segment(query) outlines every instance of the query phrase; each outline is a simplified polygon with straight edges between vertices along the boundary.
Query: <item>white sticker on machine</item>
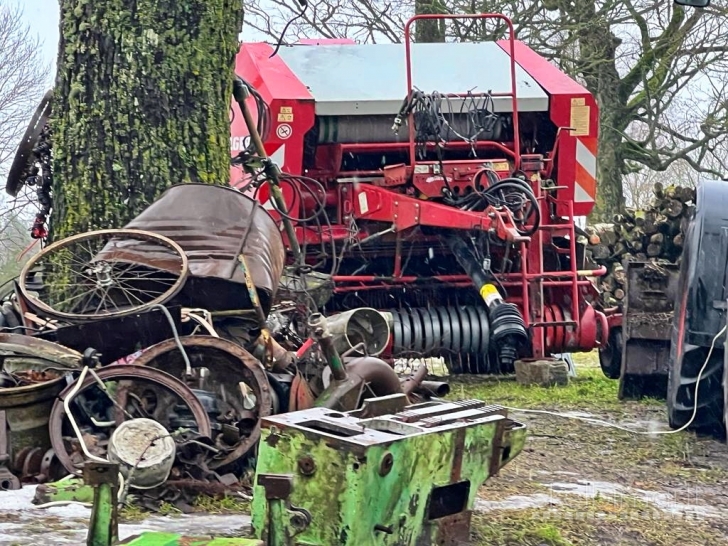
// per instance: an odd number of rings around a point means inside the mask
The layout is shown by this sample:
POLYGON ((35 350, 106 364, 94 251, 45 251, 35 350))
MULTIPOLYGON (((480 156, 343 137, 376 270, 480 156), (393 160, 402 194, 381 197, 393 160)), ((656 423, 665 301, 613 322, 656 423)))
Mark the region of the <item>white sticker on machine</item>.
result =
POLYGON ((369 211, 368 205, 368 201, 366 193, 362 192, 358 195, 359 206, 360 210, 360 214, 364 215, 365 214, 369 211))
POLYGON ((279 139, 283 140, 287 139, 292 135, 293 131, 292 127, 285 123, 278 126, 276 130, 276 134, 279 139))
POLYGON ((289 123, 294 121, 294 116, 292 107, 285 107, 281 106, 277 118, 277 122, 289 122, 289 123))

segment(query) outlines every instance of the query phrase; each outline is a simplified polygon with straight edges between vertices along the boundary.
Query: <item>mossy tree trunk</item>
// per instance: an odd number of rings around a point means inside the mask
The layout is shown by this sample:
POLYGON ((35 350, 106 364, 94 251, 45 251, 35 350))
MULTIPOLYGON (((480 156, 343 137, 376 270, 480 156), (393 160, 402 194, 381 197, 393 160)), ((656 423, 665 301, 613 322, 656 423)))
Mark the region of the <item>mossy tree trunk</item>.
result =
POLYGON ((229 172, 229 111, 234 63, 243 16, 241 0, 61 0, 61 36, 53 110, 54 208, 51 220, 51 235, 54 240, 84 231, 123 226, 171 185, 182 183, 228 184, 229 172))

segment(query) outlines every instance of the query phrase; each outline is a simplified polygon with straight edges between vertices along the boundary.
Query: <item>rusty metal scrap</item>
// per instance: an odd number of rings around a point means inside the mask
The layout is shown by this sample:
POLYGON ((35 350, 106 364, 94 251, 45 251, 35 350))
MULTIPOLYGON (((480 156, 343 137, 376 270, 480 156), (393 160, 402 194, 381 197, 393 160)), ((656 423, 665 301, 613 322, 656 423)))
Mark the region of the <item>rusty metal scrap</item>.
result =
MULTIPOLYGON (((259 444, 263 418, 322 405, 344 411, 362 410, 367 416, 367 398, 378 396, 424 400, 446 394, 447 384, 426 381, 427 367, 422 365, 415 375, 403 381, 390 363, 375 357, 390 343, 389 323, 378 310, 358 307, 331 318, 333 329, 326 337, 308 323, 319 298, 309 291, 309 278, 284 267, 285 247, 276 223, 261 205, 234 189, 187 183, 170 189, 119 233, 147 232, 152 239, 134 239, 113 248, 107 245, 87 259, 97 264, 122 252, 125 263, 175 270, 182 252, 186 269, 179 292, 171 293, 162 304, 149 303, 113 316, 86 314, 81 321, 43 313, 40 305, 38 317, 29 317, 23 291, 2 295, 25 334, 0 332, 0 413, 9 423, 30 412, 42 425, 39 432, 11 426, 12 434, 0 437, 0 485, 15 486, 21 480, 49 481, 68 473, 79 475, 85 463, 108 460, 115 429, 135 419, 150 419, 163 425, 175 442, 174 462, 163 485, 143 492, 145 505, 153 498, 175 499, 183 505, 194 490, 216 494, 227 489, 239 489, 248 458, 259 444), (154 236, 165 237, 175 245, 154 245, 154 236)), ((45 281, 42 271, 34 269, 22 283, 42 300, 45 281)), ((322 301, 332 282, 329 277, 320 281, 322 301)), ((131 476, 135 467, 127 460, 126 471, 131 476)))
MULTIPOLYGON (((190 336, 181 340, 194 370, 204 368, 210 372, 207 379, 198 378, 199 390, 211 389, 220 404, 215 445, 222 450, 220 455, 213 458, 208 464, 213 469, 228 465, 243 457, 256 443, 260 434, 260 419, 270 414, 272 410, 271 389, 262 364, 243 348, 228 340, 206 336, 190 336), (225 438, 225 431, 231 432, 235 442, 229 443, 225 438), (252 396, 256 401, 251 409, 252 396), (244 385, 252 392, 244 392, 244 385), (251 420, 255 423, 244 425, 251 420)), ((150 348, 135 360, 135 365, 161 369, 179 377, 184 371, 184 360, 174 340, 168 340, 150 348)))
MULTIPOLYGON (((167 389, 183 400, 189 409, 196 428, 200 434, 208 436, 212 433, 208 416, 201 402, 189 388, 174 377, 161 371, 134 365, 116 365, 103 368, 95 372, 97 377, 88 374, 77 392, 82 393, 90 387, 97 386, 97 380, 117 381, 122 392, 112 414, 114 421, 119 425, 124 418, 124 413, 119 409, 126 407, 125 403, 133 393, 133 381, 144 380, 167 389)), ((73 394, 76 386, 74 382, 60 393, 50 413, 49 428, 53 447, 61 463, 69 474, 79 474, 83 462, 79 448, 75 444, 82 440, 88 447, 90 443, 93 451, 97 448, 96 455, 105 453, 108 440, 98 435, 89 434, 69 441, 63 430, 68 430, 67 424, 68 418, 64 406, 64 401, 73 394)), ((158 412, 151 415, 161 421, 164 417, 158 412)), ((74 399, 79 395, 75 394, 74 399)))
POLYGON ((282 237, 273 218, 259 203, 234 189, 202 184, 182 184, 171 188, 125 227, 149 231, 168 237, 181 246, 188 257, 190 277, 181 295, 186 305, 217 310, 234 309, 250 309, 250 302, 245 290, 240 289, 246 282, 244 272, 240 267, 239 256, 243 255, 262 303, 263 308, 267 314, 277 293, 284 266, 285 252, 282 237))
POLYGON ((10 446, 7 433, 8 433, 6 418, 6 412, 0 409, 0 490, 13 490, 20 489, 20 480, 6 467, 11 458, 9 451, 10 446))
POLYGON ((2 365, 0 376, 0 449, 0 487, 4 489, 20 487, 19 476, 25 479, 35 477, 40 481, 57 478, 52 469, 54 458, 49 437, 48 420, 54 398, 60 393, 64 386, 63 371, 78 368, 82 359, 82 355, 68 348, 43 340, 19 334, 0 333, 0 361, 2 365))

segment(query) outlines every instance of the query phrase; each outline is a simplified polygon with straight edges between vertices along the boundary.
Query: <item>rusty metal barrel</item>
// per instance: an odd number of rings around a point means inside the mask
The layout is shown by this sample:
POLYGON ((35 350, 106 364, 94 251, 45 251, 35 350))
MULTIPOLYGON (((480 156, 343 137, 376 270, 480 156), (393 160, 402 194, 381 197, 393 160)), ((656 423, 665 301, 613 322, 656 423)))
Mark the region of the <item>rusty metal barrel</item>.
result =
MULTIPOLYGON (((251 310, 253 305, 247 289, 245 270, 249 273, 266 316, 277 292, 284 267, 285 249, 282 237, 275 221, 261 204, 233 188, 203 184, 180 184, 170 188, 125 227, 147 231, 165 236, 181 246, 189 261, 189 278, 178 297, 183 305, 217 310, 251 310)), ((149 256, 139 257, 144 264, 149 256)), ((163 261, 165 257, 161 255, 157 258, 163 261)))
POLYGON ((7 386, 0 388, 0 411, 4 411, 9 432, 7 449, 12 461, 25 448, 47 450, 51 446, 48 428, 48 422, 51 409, 56 398, 66 385, 63 369, 79 368, 82 357, 80 353, 49 341, 18 334, 0 333, 0 359, 4 378, 24 384, 17 386, 7 386))

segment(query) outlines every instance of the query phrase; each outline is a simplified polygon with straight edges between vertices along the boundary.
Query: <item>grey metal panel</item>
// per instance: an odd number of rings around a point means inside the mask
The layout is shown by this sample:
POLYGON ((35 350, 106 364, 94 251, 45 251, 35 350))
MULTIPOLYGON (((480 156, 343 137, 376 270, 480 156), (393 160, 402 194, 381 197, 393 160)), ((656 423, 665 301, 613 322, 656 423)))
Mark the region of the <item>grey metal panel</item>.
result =
MULTIPOLYGON (((406 81, 405 50, 403 44, 369 44, 365 45, 297 45, 281 48, 279 55, 294 73, 310 90, 316 101, 316 114, 330 116, 349 115, 396 114, 407 92, 406 81)), ((494 42, 477 43, 442 43, 412 44, 413 85, 425 92, 437 91, 444 93, 484 92, 489 90, 495 93, 511 92, 510 57, 494 42)), ((516 64, 518 111, 548 111, 548 96, 530 75, 516 64)), ((501 112, 512 111, 510 96, 494 99, 495 110, 501 112)))

